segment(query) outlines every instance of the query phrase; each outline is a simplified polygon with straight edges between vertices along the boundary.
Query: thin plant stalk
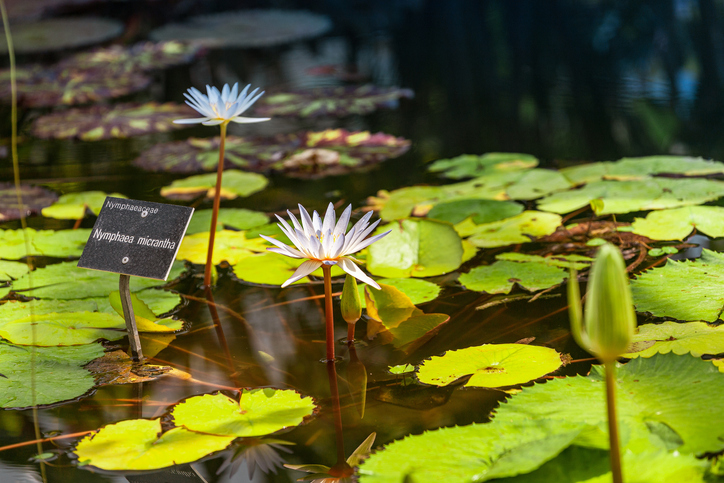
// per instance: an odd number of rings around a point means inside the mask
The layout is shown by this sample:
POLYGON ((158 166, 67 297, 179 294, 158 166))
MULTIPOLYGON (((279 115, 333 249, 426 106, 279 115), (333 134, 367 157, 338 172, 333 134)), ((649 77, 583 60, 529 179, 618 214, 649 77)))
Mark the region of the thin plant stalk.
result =
POLYGON ((616 398, 615 361, 604 362, 606 389, 610 450, 610 462, 613 479, 613 483, 623 483, 620 450, 617 415, 616 398))
POLYGON ((322 268, 324 276, 325 304, 326 334, 326 362, 334 361, 335 357, 334 338, 334 326, 332 304, 331 270, 331 266, 323 264, 322 268))
POLYGON ((355 324, 349 324, 348 322, 348 329, 347 340, 348 344, 353 344, 355 339, 355 324))
POLYGON ((220 124, 220 136, 219 159, 217 171, 217 175, 210 230, 205 270, 204 275, 204 287, 210 287, 213 264, 213 253, 218 214, 220 206, 220 200, 222 181, 224 166, 224 156, 227 122, 220 124))

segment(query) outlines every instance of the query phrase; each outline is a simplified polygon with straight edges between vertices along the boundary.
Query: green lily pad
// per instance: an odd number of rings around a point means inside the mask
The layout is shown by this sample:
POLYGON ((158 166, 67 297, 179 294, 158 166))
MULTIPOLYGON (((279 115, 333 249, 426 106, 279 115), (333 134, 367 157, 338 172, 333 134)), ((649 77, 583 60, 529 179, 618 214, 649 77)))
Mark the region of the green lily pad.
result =
POLYGON ((29 272, 29 268, 26 263, 6 261, 0 260, 0 281, 9 281, 17 279, 22 277, 29 272))
POLYGON ((101 191, 85 191, 87 192, 70 193, 62 195, 56 203, 42 210, 42 215, 49 218, 76 220, 83 218, 89 211, 97 216, 100 212, 106 197, 110 196, 118 198, 127 198, 124 195, 117 193, 108 194, 101 191))
POLYGON ((691 261, 678 261, 668 260, 664 267, 649 270, 639 275, 631 282, 631 286, 634 303, 638 312, 648 312, 658 317, 671 317, 679 320, 690 321, 695 320, 713 322, 718 319, 724 305, 724 254, 704 249, 700 259, 691 261))
POLYGON ((724 196, 724 182, 706 179, 644 178, 636 181, 600 181, 589 183, 579 189, 555 193, 539 201, 538 206, 540 210, 563 214, 588 206, 592 200, 602 199, 603 206, 598 215, 627 213, 637 211, 662 209, 701 204, 724 196))
POLYGON ((125 138, 146 134, 166 132, 183 128, 183 125, 172 123, 175 119, 192 117, 195 113, 190 107, 171 103, 160 104, 155 102, 141 104, 135 103, 117 104, 112 106, 104 105, 96 105, 88 107, 70 109, 44 115, 35 120, 30 129, 34 136, 45 139, 65 139, 76 138, 86 141, 95 141, 104 139, 125 138))
POLYGON ((576 185, 599 181, 604 179, 615 180, 637 180, 644 179, 656 174, 674 174, 688 176, 700 176, 724 173, 724 163, 685 156, 648 156, 650 157, 624 158, 615 162, 602 162, 585 164, 561 169, 561 173, 576 185))
POLYGON ((645 218, 636 218, 632 225, 634 233, 656 240, 681 240, 687 237, 694 229, 714 238, 724 236, 724 207, 712 206, 689 206, 680 208, 650 212, 645 218))
MULTIPOLYGON (((161 319, 135 294, 131 292, 130 296, 137 328, 138 332, 144 333, 168 333, 178 331, 183 328, 183 322, 180 320, 176 320, 169 318, 161 319)), ((109 301, 111 306, 120 317, 125 317, 119 291, 114 291, 109 294, 109 301)))
POLYGON ((579 271, 590 267, 594 260, 593 258, 576 254, 564 255, 553 255, 545 257, 517 252, 509 252, 496 255, 496 260, 503 260, 519 262, 523 262, 542 263, 551 266, 559 267, 568 269, 573 268, 579 271))
POLYGON ((485 481, 499 477, 507 477, 532 471, 556 456, 576 438, 584 426, 562 422, 542 421, 536 424, 497 422, 443 428, 408 437, 394 442, 371 455, 358 469, 360 483, 388 483, 406 481, 443 481, 451 483, 460 483, 474 481, 485 481), (429 455, 445 455, 433 458, 429 455))
POLYGON ((389 373, 398 375, 403 374, 413 373, 416 369, 414 365, 408 364, 398 365, 389 367, 388 370, 389 373))
MULTIPOLYGON (((124 30, 123 24, 119 21, 95 17, 83 16, 85 17, 66 17, 44 20, 36 22, 14 25, 12 29, 13 45, 15 52, 19 54, 32 54, 57 51, 76 48, 103 42, 119 36, 124 30)), ((3 55, 7 53, 7 45, 6 40, 4 36, 0 39, 0 51, 3 55)))
MULTIPOLYGON (((409 149, 410 144, 408 140, 381 133, 372 134, 366 131, 353 132, 342 129, 331 129, 319 132, 305 131, 289 134, 281 134, 271 137, 246 137, 227 136, 225 144, 225 169, 239 168, 262 172, 273 170, 279 171, 289 176, 309 178, 344 174, 369 168, 387 159, 397 157, 409 149)), ((220 137, 201 139, 197 138, 154 145, 133 162, 139 168, 152 171, 191 173, 217 170, 220 137)))
POLYGON ((724 326, 711 326, 703 322, 694 322, 680 323, 667 321, 660 324, 650 324, 640 325, 632 340, 632 344, 623 358, 650 357, 658 353, 665 354, 671 352, 678 355, 689 354, 698 358, 704 354, 719 354, 724 352, 724 326))
POLYGON ((444 203, 437 204, 427 213, 427 218, 456 224, 468 218, 475 224, 482 224, 494 222, 518 215, 523 211, 523 205, 517 203, 506 201, 465 199, 444 203))
POLYGON ((24 235, 23 230, 0 230, 0 258, 7 259, 18 259, 28 256, 73 257, 80 257, 84 247, 91 233, 91 229, 65 230, 54 231, 50 230, 38 230, 27 228, 24 235), (30 252, 28 252, 25 242, 26 235, 28 237, 30 252))
POLYGON ((554 349, 523 344, 485 344, 485 345, 450 351, 439 357, 433 357, 420 365, 417 376, 420 382, 440 386, 447 385, 463 376, 474 374, 465 385, 469 387, 499 387, 517 385, 539 378, 556 370, 563 364, 560 355, 554 349))
POLYGON ((174 428, 163 433, 160 419, 151 420, 137 419, 123 421, 105 426, 95 433, 84 438, 79 442, 73 452, 77 456, 79 465, 88 465, 106 470, 152 470, 195 461, 209 454, 226 448, 235 438, 230 436, 219 436, 197 433, 181 428, 174 428))
MULTIPOLYGON (((268 216, 261 212, 244 209, 232 208, 223 208, 219 210, 217 221, 217 232, 226 229, 243 230, 247 230, 267 224, 269 220, 268 216)), ((202 232, 208 233, 210 228, 212 213, 212 209, 194 211, 193 215, 186 232, 187 236, 202 232)))
POLYGON ((509 293, 516 283, 526 290, 533 292, 549 288, 561 283, 568 278, 568 271, 545 263, 533 262, 516 262, 504 260, 499 260, 490 265, 475 267, 469 273, 460 275, 459 280, 464 287, 470 290, 492 294, 509 293))
POLYGON ((270 94, 260 99, 256 106, 257 115, 268 117, 279 117, 288 116, 305 118, 310 117, 332 116, 341 117, 349 115, 365 115, 382 108, 394 109, 398 107, 400 99, 414 97, 413 92, 409 89, 403 89, 395 87, 379 87, 371 85, 362 86, 326 87, 297 91, 270 94))
MULTIPOLYGON (((245 257, 241 259, 236 263, 232 265, 234 275, 238 280, 258 284, 279 286, 289 279, 304 260, 295 259, 270 252, 264 252, 245 257)), ((344 275, 343 270, 336 265, 332 267, 331 273, 333 277, 344 275)), ((309 277, 304 277, 291 285, 306 283, 310 282, 309 277)), ((321 269, 316 272, 321 276, 321 269)))
MULTIPOLYGON (((193 176, 175 181, 170 185, 161 189, 161 196, 176 200, 192 200, 205 195, 209 199, 214 197, 216 181, 216 174, 206 174, 193 176)), ((262 190, 268 185, 268 179, 259 173, 252 173, 236 170, 226 170, 222 182, 221 195, 222 199, 234 199, 238 197, 245 197, 262 190)))
POLYGON ((125 46, 117 44, 79 53, 64 59, 58 64, 58 68, 78 70, 107 69, 110 65, 116 68, 121 67, 125 70, 155 71, 189 63, 197 56, 201 49, 200 44, 174 41, 160 42, 150 42, 146 41, 137 43, 131 46, 125 46))
MULTIPOLYGON (((215 266, 223 261, 233 265, 237 263, 244 258, 260 253, 265 252, 270 245, 261 238, 247 239, 244 231, 223 230, 216 233, 214 244, 213 262, 215 266)), ((177 259, 186 260, 196 264, 205 264, 207 259, 209 231, 188 236, 184 238, 177 254, 177 259)))
MULTIPOLYGON (((380 284, 391 285, 406 295, 410 300, 412 304, 417 305, 431 301, 437 298, 441 290, 440 286, 429 281, 409 278, 397 278, 393 279, 380 279, 376 281, 380 284)), ((360 295, 361 307, 365 309, 366 305, 364 293, 365 284, 359 284, 358 289, 360 295)))
POLYGON ((437 160, 429 166, 428 170, 432 172, 437 172, 446 178, 460 179, 480 176, 492 171, 512 171, 523 170, 533 168, 538 165, 538 159, 531 155, 516 153, 487 153, 483 155, 464 155, 449 159, 445 159, 437 160))
POLYGON ((0 373, 6 377, 0 377, 0 408, 24 408, 34 405, 46 405, 77 398, 91 390, 94 386, 93 374, 80 366, 103 355, 104 349, 99 343, 68 347, 22 347, 0 342, 0 373), (34 388, 31 381, 34 376, 34 388), (34 366, 30 363, 34 360, 34 366))
POLYGON ((64 346, 88 344, 99 339, 116 340, 123 338, 126 334, 124 321, 118 315, 96 312, 68 312, 64 313, 56 313, 34 314, 0 324, 0 336, 17 345, 56 346, 64 346))
MULTIPOLYGON (((34 66, 19 69, 17 77, 17 92, 19 105, 30 107, 46 107, 82 104, 123 96, 145 89, 152 81, 151 77, 141 72, 127 69, 110 64, 104 68, 100 67, 80 70, 63 68, 58 65, 48 67, 34 66)), ((10 87, 10 69, 0 70, 0 98, 6 103, 10 103, 12 93, 10 87)))
MULTIPOLYGON (((705 483, 705 475, 710 464, 707 460, 697 458, 692 455, 660 450, 638 453, 626 452, 622 454, 622 467, 627 483, 677 483, 686 481, 688 483, 705 483)), ((533 472, 506 479, 507 483, 610 483, 612 478, 608 451, 585 448, 578 446, 571 446, 533 472)))
POLYGON ((197 432, 222 436, 245 437, 262 436, 301 424, 305 418, 311 416, 315 409, 314 400, 309 397, 302 397, 297 391, 266 388, 243 391, 240 402, 222 394, 195 396, 173 407, 172 414, 175 424, 197 432))
POLYGON ((409 219, 378 228, 375 233, 380 233, 392 229, 391 233, 370 246, 367 258, 367 268, 374 275, 392 278, 417 277, 428 277, 443 274, 457 269, 462 264, 463 248, 460 238, 451 225, 431 220, 413 220, 409 219))
MULTIPOLYGON (((724 389, 724 379, 713 364, 693 357, 670 354, 659 354, 649 358, 638 358, 617 368, 617 404, 624 448, 639 451, 650 448, 652 444, 669 450, 675 440, 679 441, 677 449, 680 453, 699 454, 724 450, 724 421, 719 416, 724 408, 724 400, 709 397, 724 389)), ((594 366, 589 376, 579 376, 557 379, 525 388, 497 409, 495 418, 505 422, 515 422, 551 420, 570 423, 578 422, 590 424, 599 429, 583 433, 574 443, 594 448, 608 449, 604 374, 601 366, 594 366)))
POLYGON ((173 40, 189 40, 199 42, 208 47, 259 48, 268 47, 300 41, 322 35, 331 28, 331 22, 328 17, 310 12, 298 10, 264 9, 252 10, 229 11, 192 17, 183 23, 167 24, 151 32, 150 37, 156 41, 173 40))
MULTIPOLYGON (((119 279, 117 274, 85 269, 77 267, 77 262, 73 261, 50 265, 33 271, 32 284, 32 289, 29 288, 28 275, 16 281, 11 286, 12 290, 27 296, 54 299, 79 299, 93 297, 102 297, 107 298, 110 292, 118 289, 119 279)), ((137 277, 132 277, 130 283, 131 291, 136 292, 151 287, 162 285, 167 282, 137 277)), ((176 262, 171 270, 168 280, 172 280, 180 275, 184 268, 182 263, 176 262)))
POLYGON ((21 194, 23 202, 23 210, 18 210, 18 199, 14 183, 10 182, 0 182, 0 221, 7 221, 21 218, 21 212, 26 216, 39 214, 41 210, 57 201, 58 195, 51 191, 41 187, 28 185, 21 185, 21 194))
POLYGON ((455 226, 456 231, 463 237, 468 236, 467 240, 477 247, 486 248, 499 247, 514 244, 530 242, 536 238, 552 234, 561 223, 562 219, 559 215, 535 211, 525 211, 519 215, 495 222, 478 225, 469 224, 465 221, 455 226))

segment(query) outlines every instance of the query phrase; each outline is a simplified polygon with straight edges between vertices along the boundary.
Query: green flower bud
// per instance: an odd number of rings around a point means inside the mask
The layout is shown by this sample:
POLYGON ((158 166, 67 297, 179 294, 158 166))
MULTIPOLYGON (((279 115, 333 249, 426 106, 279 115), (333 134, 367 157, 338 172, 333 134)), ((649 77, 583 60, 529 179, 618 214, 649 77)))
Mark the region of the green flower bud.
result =
POLYGON ((571 316, 572 333, 578 344, 604 362, 613 361, 626 352, 634 333, 636 325, 636 318, 625 265, 619 249, 613 245, 606 243, 599 250, 590 273, 584 313, 582 323, 580 313, 580 298, 578 294, 578 284, 573 275, 569 281, 569 309, 571 316))
POLYGON ((355 324, 361 316, 361 311, 362 311, 360 298, 356 280, 353 276, 347 275, 345 281, 341 298, 341 312, 344 319, 348 324, 355 324))

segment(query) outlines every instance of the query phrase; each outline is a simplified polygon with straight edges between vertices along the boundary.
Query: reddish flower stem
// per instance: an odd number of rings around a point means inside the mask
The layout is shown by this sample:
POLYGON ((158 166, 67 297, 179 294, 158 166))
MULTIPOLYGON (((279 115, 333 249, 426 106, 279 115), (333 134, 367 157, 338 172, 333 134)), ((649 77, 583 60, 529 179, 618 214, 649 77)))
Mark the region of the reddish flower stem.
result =
POLYGON ((332 303, 331 270, 331 266, 326 265, 322 265, 324 277, 325 301, 326 336, 326 358, 327 362, 334 361, 335 357, 334 341, 334 327, 332 303))
POLYGON ((219 159, 217 171, 217 175, 210 230, 208 248, 204 276, 204 288, 211 286, 211 279, 213 264, 213 254, 215 235, 217 223, 218 213, 220 206, 220 200, 222 181, 224 166, 224 156, 226 132, 227 123, 222 123, 220 126, 221 131, 220 136, 219 159))

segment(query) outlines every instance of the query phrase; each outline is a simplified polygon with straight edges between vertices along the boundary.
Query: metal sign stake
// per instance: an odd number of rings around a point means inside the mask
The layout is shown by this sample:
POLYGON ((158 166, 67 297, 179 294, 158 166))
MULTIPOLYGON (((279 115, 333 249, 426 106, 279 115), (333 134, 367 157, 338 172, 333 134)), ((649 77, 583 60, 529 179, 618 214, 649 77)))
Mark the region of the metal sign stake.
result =
POLYGON ((119 281, 119 290, 122 307, 130 344, 132 358, 134 362, 140 362, 143 358, 142 349, 140 339, 136 325, 130 292, 130 275, 121 274, 119 281))

